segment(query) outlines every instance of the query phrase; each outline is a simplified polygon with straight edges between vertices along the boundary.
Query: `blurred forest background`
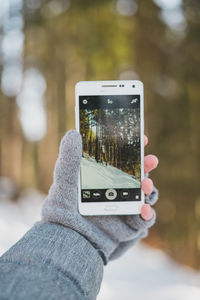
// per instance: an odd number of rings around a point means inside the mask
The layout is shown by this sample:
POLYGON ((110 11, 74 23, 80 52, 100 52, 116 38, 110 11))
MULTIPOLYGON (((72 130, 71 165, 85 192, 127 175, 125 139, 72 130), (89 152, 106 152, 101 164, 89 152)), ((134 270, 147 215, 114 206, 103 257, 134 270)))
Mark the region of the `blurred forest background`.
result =
POLYGON ((163 249, 178 261, 196 268, 200 267, 200 192, 199 185, 200 147, 199 122, 200 104, 199 97, 200 75, 200 0, 194 0, 80 0, 0 0, 0 72, 1 80, 0 103, 0 176, 11 178, 22 189, 32 186, 46 193, 52 181, 52 174, 61 138, 67 130, 74 127, 74 85, 78 80, 142 79, 145 89, 145 132, 149 138, 149 145, 146 149, 146 153, 155 153, 160 159, 159 167, 151 176, 160 192, 160 200, 156 206, 157 216, 157 223, 151 231, 147 243, 163 249))

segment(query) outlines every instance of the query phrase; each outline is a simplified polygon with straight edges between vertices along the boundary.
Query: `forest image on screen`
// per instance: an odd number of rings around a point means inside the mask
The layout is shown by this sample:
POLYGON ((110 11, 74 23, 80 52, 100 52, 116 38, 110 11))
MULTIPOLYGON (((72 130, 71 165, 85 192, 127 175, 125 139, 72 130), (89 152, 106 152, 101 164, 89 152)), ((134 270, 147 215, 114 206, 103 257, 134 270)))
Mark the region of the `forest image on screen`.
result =
POLYGON ((121 108, 111 108, 107 109, 97 108, 90 109, 86 108, 80 109, 80 131, 82 136, 83 146, 83 154, 81 166, 81 189, 106 189, 110 188, 121 189, 136 189, 140 188, 141 171, 140 150, 140 108, 121 108))

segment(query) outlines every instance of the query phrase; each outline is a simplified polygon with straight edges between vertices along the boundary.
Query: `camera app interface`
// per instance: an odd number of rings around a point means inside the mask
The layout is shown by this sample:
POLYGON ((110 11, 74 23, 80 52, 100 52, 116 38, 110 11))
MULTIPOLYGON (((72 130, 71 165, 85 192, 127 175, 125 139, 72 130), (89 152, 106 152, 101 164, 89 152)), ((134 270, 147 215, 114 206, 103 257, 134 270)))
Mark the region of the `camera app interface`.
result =
POLYGON ((111 95, 112 96, 79 96, 80 114, 80 131, 82 136, 83 148, 81 167, 81 196, 82 202, 129 201, 141 201, 141 170, 140 147, 140 95, 111 95))

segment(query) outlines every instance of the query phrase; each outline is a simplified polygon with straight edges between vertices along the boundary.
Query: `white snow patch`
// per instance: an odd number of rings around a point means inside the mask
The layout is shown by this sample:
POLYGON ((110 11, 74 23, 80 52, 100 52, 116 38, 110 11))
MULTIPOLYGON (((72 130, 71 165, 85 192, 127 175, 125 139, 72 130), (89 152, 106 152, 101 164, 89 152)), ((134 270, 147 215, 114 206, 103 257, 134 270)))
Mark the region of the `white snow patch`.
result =
POLYGON ((200 299, 200 273, 184 266, 179 265, 165 254, 162 250, 154 249, 142 243, 140 243, 131 249, 119 259, 110 263, 105 267, 103 283, 97 300, 129 300, 133 299, 142 300, 150 299, 157 300, 195 300, 200 299))
POLYGON ((42 202, 44 198, 44 195, 35 190, 25 190, 20 196, 17 202, 10 200, 4 196, 3 198, 0 198, 0 255, 2 254, 22 237, 29 229, 35 222, 40 220, 40 217, 42 202))
POLYGON ((140 183, 139 181, 135 179, 130 175, 108 164, 107 166, 103 163, 97 163, 95 159, 88 156, 86 159, 86 157, 82 158, 81 167, 81 173, 82 189, 106 189, 111 187, 114 188, 140 188, 140 183))

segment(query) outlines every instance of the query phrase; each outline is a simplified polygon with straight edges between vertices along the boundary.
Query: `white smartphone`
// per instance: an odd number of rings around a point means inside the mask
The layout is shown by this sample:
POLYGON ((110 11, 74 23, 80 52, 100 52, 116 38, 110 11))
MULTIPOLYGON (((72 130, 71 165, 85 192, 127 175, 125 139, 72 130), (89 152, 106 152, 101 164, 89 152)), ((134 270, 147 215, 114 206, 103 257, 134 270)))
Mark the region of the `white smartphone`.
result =
POLYGON ((143 96, 143 82, 135 80, 119 80, 114 81, 83 81, 76 84, 75 90, 76 104, 75 108, 76 126, 76 130, 80 132, 82 137, 83 149, 78 190, 79 212, 83 215, 125 215, 140 214, 142 206, 144 202, 144 195, 141 186, 141 182, 144 176, 144 119, 143 96))

